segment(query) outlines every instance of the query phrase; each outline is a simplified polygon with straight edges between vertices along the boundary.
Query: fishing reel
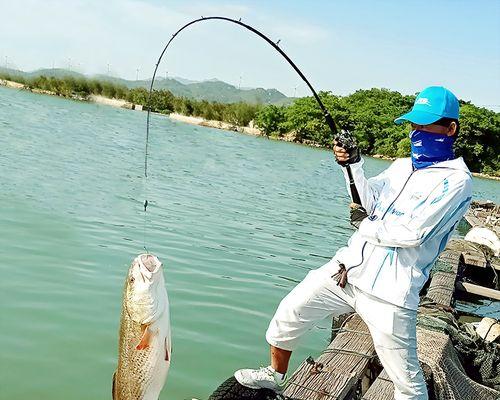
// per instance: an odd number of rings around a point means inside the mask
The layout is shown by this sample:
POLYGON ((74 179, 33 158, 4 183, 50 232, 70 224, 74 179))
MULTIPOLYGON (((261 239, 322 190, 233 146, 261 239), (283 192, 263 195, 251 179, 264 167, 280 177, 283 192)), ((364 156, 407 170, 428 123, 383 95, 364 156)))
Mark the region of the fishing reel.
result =
MULTIPOLYGON (((360 152, 355 137, 347 130, 341 129, 340 131, 336 130, 331 130, 335 132, 334 137, 337 146, 341 147, 349 154, 349 158, 347 160, 343 161, 336 160, 338 164, 346 168, 349 181, 349 185, 351 192, 353 204, 359 206, 366 216, 366 213, 362 207, 360 197, 355 184, 350 165, 359 162, 361 158, 360 152)), ((328 124, 334 123, 329 114, 326 118, 328 124)), ((353 219, 353 215, 351 213, 351 220, 353 219)), ((357 215, 354 219, 358 219, 357 215)))
POLYGON ((342 129, 334 136, 338 146, 342 147, 349 155, 349 159, 345 161, 337 161, 339 165, 344 166, 355 163, 359 162, 361 158, 360 153, 355 137, 347 130, 342 129))

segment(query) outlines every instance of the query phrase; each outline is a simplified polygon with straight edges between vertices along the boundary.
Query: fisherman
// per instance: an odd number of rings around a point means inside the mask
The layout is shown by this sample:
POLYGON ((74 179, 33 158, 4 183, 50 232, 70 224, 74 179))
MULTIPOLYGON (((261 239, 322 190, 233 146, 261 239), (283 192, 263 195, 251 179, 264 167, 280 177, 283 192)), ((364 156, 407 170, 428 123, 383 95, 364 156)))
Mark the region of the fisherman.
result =
MULTIPOLYGON (((459 102, 453 93, 443 87, 433 86, 425 89, 418 95, 411 111, 396 119, 395 124, 411 123, 411 158, 399 159, 379 175, 369 179, 365 178, 362 159, 357 148, 347 151, 336 143, 334 149, 335 158, 342 166, 349 165, 363 206, 367 214, 344 248, 339 249, 333 258, 319 269, 313 270, 282 300, 268 328, 266 338, 270 346, 271 365, 257 369, 242 369, 235 372, 235 377, 240 384, 253 389, 266 388, 279 392, 283 390, 290 357, 303 334, 324 318, 354 312, 360 316, 368 326, 378 357, 395 386, 395 400, 428 400, 427 389, 417 355, 416 324, 419 293, 428 278, 433 264, 446 245, 455 227, 465 213, 471 200, 471 175, 462 158, 454 155, 453 146, 459 130, 459 102)), ((346 168, 342 168, 348 187, 349 183, 346 168)))

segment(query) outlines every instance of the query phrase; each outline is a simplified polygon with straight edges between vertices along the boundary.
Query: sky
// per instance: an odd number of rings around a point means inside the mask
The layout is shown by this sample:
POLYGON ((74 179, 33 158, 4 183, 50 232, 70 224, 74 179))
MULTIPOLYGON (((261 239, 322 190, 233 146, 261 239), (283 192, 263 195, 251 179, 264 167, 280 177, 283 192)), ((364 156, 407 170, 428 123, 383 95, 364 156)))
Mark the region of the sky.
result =
MULTIPOLYGON (((106 73, 129 79, 151 77, 157 60, 166 42, 178 28, 192 19, 202 16, 225 16, 238 19, 260 30, 274 40, 280 40, 280 46, 299 67, 317 90, 327 90, 344 96, 358 89, 382 87, 412 95, 430 85, 443 85, 450 89, 460 98, 500 112, 500 0, 405 0, 344 0, 233 1, 103 0, 0 0, 2 19, 0 26, 0 65, 29 71, 41 68, 67 68, 88 74, 106 73)), ((238 86, 276 88, 289 96, 309 96, 308 89, 296 74, 268 44, 239 26, 219 21, 209 21, 189 27, 177 37, 159 67, 159 76, 176 76, 196 80, 216 78, 238 86)))

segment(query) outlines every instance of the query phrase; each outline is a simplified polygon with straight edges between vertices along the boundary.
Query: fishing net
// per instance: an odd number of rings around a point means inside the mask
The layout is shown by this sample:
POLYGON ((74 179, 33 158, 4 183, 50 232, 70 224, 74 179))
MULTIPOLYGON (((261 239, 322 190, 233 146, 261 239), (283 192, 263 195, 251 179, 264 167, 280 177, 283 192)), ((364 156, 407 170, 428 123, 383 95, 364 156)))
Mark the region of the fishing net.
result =
POLYGON ((432 390, 437 400, 469 400, 473 399, 490 400, 500 400, 500 344, 485 342, 475 331, 473 327, 467 324, 460 324, 451 313, 433 308, 421 307, 417 324, 418 351, 420 361, 429 367, 431 374, 432 390))

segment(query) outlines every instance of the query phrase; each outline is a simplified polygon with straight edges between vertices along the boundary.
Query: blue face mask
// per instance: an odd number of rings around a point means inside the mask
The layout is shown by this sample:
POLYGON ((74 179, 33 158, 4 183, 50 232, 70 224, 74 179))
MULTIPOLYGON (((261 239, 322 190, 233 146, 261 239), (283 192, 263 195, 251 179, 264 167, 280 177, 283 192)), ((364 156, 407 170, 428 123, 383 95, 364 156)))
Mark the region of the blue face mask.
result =
POLYGON ((427 131, 415 130, 410 133, 411 147, 411 155, 413 166, 417 169, 423 168, 443 161, 450 160, 455 158, 453 150, 454 136, 450 136, 426 132, 427 131))

